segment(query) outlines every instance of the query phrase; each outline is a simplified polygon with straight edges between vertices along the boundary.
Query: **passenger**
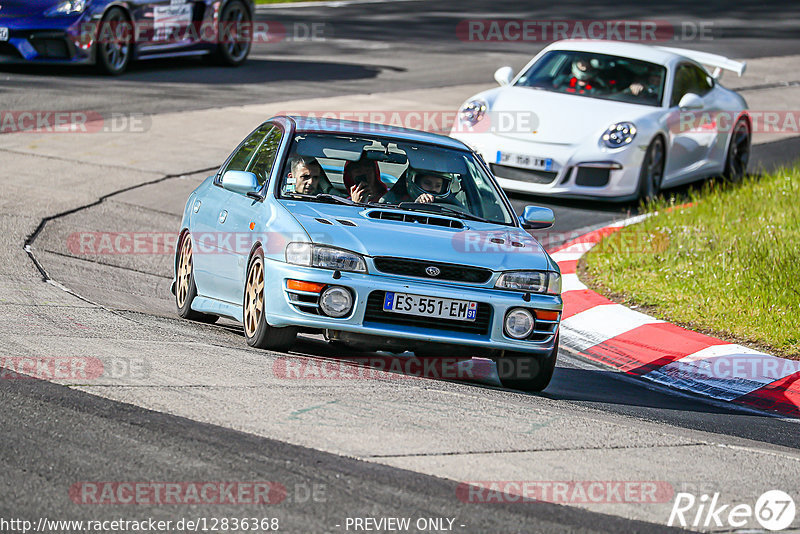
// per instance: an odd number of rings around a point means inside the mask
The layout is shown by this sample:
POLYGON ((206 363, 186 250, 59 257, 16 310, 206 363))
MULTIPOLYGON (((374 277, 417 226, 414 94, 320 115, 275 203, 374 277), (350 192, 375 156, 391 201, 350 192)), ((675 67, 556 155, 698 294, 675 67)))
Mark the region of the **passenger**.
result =
POLYGON ((377 162, 368 159, 362 156, 358 161, 347 161, 344 166, 343 173, 343 180, 346 191, 348 191, 351 199, 355 202, 378 202, 381 197, 387 192, 387 187, 380 179, 380 170, 377 162))
POLYGON ((433 203, 440 199, 446 198, 450 192, 450 178, 442 174, 430 171, 419 171, 415 172, 410 169, 402 180, 406 186, 399 182, 381 199, 382 203, 398 204, 402 202, 433 203), (409 176, 414 176, 410 180, 409 176))
POLYGON ((574 59, 572 63, 571 71, 565 75, 557 77, 554 81, 555 87, 569 93, 582 94, 595 92, 606 88, 606 84, 599 76, 599 69, 595 66, 600 64, 597 60, 591 60, 586 57, 581 56, 574 59))
POLYGON ((294 192, 309 195, 315 195, 323 192, 321 188, 322 167, 315 158, 298 156, 291 160, 290 165, 291 172, 287 175, 289 179, 294 179, 294 192))

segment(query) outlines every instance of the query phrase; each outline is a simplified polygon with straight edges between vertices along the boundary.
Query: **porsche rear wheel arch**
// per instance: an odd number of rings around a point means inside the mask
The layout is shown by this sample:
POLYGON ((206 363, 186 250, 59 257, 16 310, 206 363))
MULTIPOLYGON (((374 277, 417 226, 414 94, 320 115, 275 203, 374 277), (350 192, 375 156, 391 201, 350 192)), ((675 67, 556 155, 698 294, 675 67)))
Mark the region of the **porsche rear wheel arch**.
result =
POLYGON ((186 319, 207 323, 213 323, 218 320, 218 316, 195 311, 191 307, 192 302, 197 296, 197 289, 194 277, 193 247, 190 232, 184 231, 179 240, 175 260, 175 270, 176 276, 175 291, 176 305, 179 316, 186 319))
POLYGON ((732 183, 737 183, 741 181, 747 173, 747 168, 749 161, 752 142, 752 126, 747 116, 743 115, 738 118, 735 124, 731 134, 726 153, 725 165, 723 175, 726 180, 732 183))
POLYGON ((230 0, 224 3, 220 10, 218 32, 218 39, 216 50, 208 57, 216 64, 227 66, 238 66, 244 63, 249 55, 252 48, 253 28, 252 29, 253 14, 245 1, 239 0, 230 0), (229 28, 238 22, 247 25, 246 31, 249 36, 249 41, 243 42, 233 42, 228 34, 229 28))
POLYGON ((274 327, 269 325, 267 321, 267 280, 266 265, 261 245, 255 247, 249 258, 246 274, 243 300, 242 319, 245 337, 248 345, 256 348, 279 351, 289 349, 295 340, 299 330, 295 327, 274 327))

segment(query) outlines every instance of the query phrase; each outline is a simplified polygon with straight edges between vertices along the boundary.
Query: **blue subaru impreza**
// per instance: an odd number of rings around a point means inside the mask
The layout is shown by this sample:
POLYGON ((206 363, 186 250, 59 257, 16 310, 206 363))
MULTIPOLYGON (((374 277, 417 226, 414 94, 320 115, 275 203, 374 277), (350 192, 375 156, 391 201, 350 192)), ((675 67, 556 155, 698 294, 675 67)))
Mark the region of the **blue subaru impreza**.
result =
POLYGON ((422 357, 453 354, 501 359, 509 373, 500 376, 505 386, 540 391, 548 385, 556 362, 562 301, 559 267, 525 228, 547 228, 554 223, 550 209, 529 206, 519 218, 482 159, 459 140, 419 131, 356 122, 280 116, 265 122, 247 137, 213 176, 209 176, 190 196, 184 210, 176 251, 173 291, 181 318, 212 322, 222 315, 243 323, 248 345, 281 351, 290 347, 299 331, 321 333, 330 340, 372 350, 411 351, 422 357))
POLYGON ((123 73, 131 60, 167 57, 205 55, 223 64, 235 66, 245 62, 251 48, 254 1, 248 0, 1 0, 0 5, 0 63, 95 64, 104 72, 114 75, 123 73))

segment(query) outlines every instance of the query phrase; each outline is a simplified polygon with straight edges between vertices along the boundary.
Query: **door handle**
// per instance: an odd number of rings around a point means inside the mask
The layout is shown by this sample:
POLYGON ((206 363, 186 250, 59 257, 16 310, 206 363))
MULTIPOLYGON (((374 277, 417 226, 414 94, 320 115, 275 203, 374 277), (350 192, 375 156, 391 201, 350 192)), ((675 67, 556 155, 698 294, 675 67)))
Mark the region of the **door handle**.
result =
POLYGON ((221 224, 225 223, 228 213, 226 210, 222 210, 219 215, 219 223, 221 224))

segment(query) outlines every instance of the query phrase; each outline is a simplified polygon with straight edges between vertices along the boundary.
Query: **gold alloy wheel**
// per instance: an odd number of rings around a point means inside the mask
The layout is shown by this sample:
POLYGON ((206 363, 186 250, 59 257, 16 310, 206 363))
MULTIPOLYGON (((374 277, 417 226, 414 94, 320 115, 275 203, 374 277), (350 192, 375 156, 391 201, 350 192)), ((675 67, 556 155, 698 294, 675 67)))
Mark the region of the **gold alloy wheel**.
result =
POLYGON ((251 338, 255 336, 264 311, 264 273, 263 260, 258 256, 253 259, 248 275, 245 293, 244 312, 244 325, 247 336, 251 338))
POLYGON ((182 309, 186 302, 190 287, 192 272, 192 246, 190 236, 187 234, 184 238, 181 248, 178 267, 176 295, 177 306, 182 309))

